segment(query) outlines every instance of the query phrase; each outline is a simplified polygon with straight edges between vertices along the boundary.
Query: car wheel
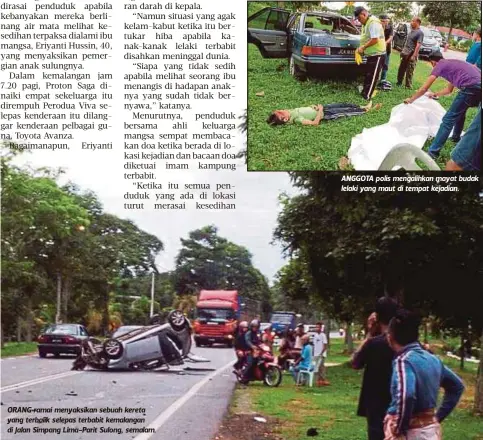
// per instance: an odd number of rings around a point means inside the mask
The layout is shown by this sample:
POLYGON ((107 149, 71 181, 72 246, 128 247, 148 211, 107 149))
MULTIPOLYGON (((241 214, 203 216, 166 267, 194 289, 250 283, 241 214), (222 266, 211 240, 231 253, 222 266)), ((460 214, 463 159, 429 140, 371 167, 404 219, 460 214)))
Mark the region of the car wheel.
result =
POLYGON ((121 342, 115 339, 106 339, 103 344, 103 349, 105 354, 107 358, 112 359, 118 359, 122 356, 123 352, 123 346, 121 342))
POLYGON ((181 311, 177 310, 174 310, 169 313, 168 317, 168 321, 171 326, 175 331, 180 331, 187 327, 187 322, 186 318, 181 311))
POLYGON ((47 354, 44 350, 40 349, 38 350, 39 354, 39 357, 42 358, 46 358, 47 354))
POLYGON ((289 68, 290 74, 295 78, 301 81, 305 80, 306 78, 306 74, 299 68, 295 62, 293 55, 290 57, 289 68))

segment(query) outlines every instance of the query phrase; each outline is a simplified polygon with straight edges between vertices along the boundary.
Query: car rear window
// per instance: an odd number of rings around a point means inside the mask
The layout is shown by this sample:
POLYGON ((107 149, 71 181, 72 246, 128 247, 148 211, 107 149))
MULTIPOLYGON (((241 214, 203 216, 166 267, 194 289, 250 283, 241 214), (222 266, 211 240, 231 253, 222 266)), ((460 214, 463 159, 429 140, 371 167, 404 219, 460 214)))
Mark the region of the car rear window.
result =
POLYGON ((348 20, 343 17, 331 16, 324 16, 307 14, 305 18, 304 29, 311 29, 328 32, 329 33, 347 33, 355 35, 359 35, 359 32, 348 20))
POLYGON ((74 325, 55 325, 47 328, 45 331, 46 334, 60 334, 77 335, 78 333, 78 327, 74 325))

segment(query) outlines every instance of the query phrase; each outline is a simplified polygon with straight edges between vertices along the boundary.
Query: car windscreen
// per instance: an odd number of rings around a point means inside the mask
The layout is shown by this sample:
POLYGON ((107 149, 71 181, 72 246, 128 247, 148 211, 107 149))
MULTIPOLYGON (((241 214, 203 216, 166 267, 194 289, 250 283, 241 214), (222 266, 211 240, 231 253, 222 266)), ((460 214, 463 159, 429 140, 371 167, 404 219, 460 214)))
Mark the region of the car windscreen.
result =
POLYGON ((288 324, 287 325, 291 323, 293 316, 294 315, 286 314, 274 314, 273 316, 272 314, 271 322, 273 323, 278 322, 276 323, 286 324, 288 324))
POLYGON ((421 27, 422 32, 423 31, 424 36, 425 40, 427 38, 433 39, 435 36, 431 30, 430 29, 421 27))
POLYGON ((197 308, 197 316, 199 320, 209 321, 213 321, 228 320, 235 319, 235 312, 231 309, 219 309, 197 308))
POLYGON ((78 335, 78 327, 74 325, 54 325, 47 328, 44 333, 49 334, 63 334, 74 335, 78 335))
POLYGON ((317 32, 338 33, 346 33, 354 35, 359 35, 359 31, 346 19, 344 17, 315 15, 307 14, 305 18, 304 28, 317 32))

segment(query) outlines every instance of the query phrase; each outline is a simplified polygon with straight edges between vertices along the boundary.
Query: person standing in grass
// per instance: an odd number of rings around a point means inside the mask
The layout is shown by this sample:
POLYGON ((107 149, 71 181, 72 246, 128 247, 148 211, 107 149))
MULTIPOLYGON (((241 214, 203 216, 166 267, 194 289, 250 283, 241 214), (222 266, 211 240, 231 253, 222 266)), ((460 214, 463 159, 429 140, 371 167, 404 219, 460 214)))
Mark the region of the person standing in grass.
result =
POLYGON ((429 59, 433 67, 433 69, 429 77, 423 85, 412 97, 405 100, 404 103, 411 104, 422 96, 426 94, 438 77, 444 78, 449 83, 447 87, 436 93, 428 92, 429 97, 436 98, 451 94, 456 87, 459 91, 448 110, 442 119, 440 127, 429 149, 429 154, 434 160, 438 157, 440 152, 452 131, 453 131, 452 141, 459 142, 463 129, 464 117, 469 107, 478 107, 481 102, 481 71, 475 66, 461 60, 451 59, 444 59, 440 53, 433 53, 429 59))
POLYGON ((368 440, 384 440, 384 418, 391 400, 390 389, 390 384, 392 372, 393 351, 389 345, 386 334, 390 320, 395 316, 398 308, 397 302, 390 297, 381 297, 376 304, 375 311, 368 319, 368 333, 366 338, 359 348, 354 354, 352 360, 352 366, 356 369, 364 369, 362 385, 357 415, 367 418, 367 426, 368 440))
POLYGON ((453 411, 461 397, 464 390, 464 386, 460 378, 444 365, 440 359, 424 349, 418 341, 419 334, 420 318, 414 313, 401 309, 390 322, 388 332, 388 342, 396 354, 393 364, 393 370, 391 382, 391 403, 384 421, 385 433, 385 440, 441 440, 442 436, 440 423, 453 411), (445 390, 441 406, 436 410, 440 386, 445 390))
POLYGON ((482 67, 481 62, 482 51, 481 34, 481 28, 474 32, 473 37, 474 44, 471 47, 466 58, 466 62, 477 66, 481 70, 482 67))
POLYGON ((384 29, 384 34, 386 46, 386 52, 385 56, 384 63, 381 74, 381 83, 387 80, 387 74, 389 67, 390 59, 392 48, 393 32, 393 28, 389 16, 385 14, 381 14, 379 18, 384 29))
POLYGON ((326 379, 326 375, 325 360, 327 353, 327 338, 325 334, 322 330, 322 322, 317 322, 315 332, 313 339, 315 368, 317 374, 317 386, 326 386, 331 384, 326 379))
POLYGON ((354 11, 354 17, 362 23, 360 46, 357 50, 358 53, 367 57, 366 71, 364 83, 361 92, 364 99, 369 100, 372 98, 379 79, 386 55, 386 43, 383 26, 377 17, 372 16, 363 6, 357 6, 354 11))
POLYGON ((411 22, 411 29, 401 53, 401 59, 397 77, 397 85, 401 87, 405 76, 405 85, 409 90, 412 86, 412 82, 414 71, 416 67, 418 59, 419 51, 423 42, 424 34, 420 29, 421 21, 420 17, 414 17, 411 22))

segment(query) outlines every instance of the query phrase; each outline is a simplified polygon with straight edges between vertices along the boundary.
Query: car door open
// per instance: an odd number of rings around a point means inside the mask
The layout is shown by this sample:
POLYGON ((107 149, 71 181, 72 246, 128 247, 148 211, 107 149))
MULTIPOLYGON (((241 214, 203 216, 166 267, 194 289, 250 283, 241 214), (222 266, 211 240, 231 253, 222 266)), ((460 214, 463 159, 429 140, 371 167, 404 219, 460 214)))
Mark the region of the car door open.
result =
POLYGON ((283 58, 288 57, 289 53, 287 24, 291 14, 290 11, 277 8, 265 8, 248 18, 248 43, 252 43, 256 45, 264 58, 283 58))

